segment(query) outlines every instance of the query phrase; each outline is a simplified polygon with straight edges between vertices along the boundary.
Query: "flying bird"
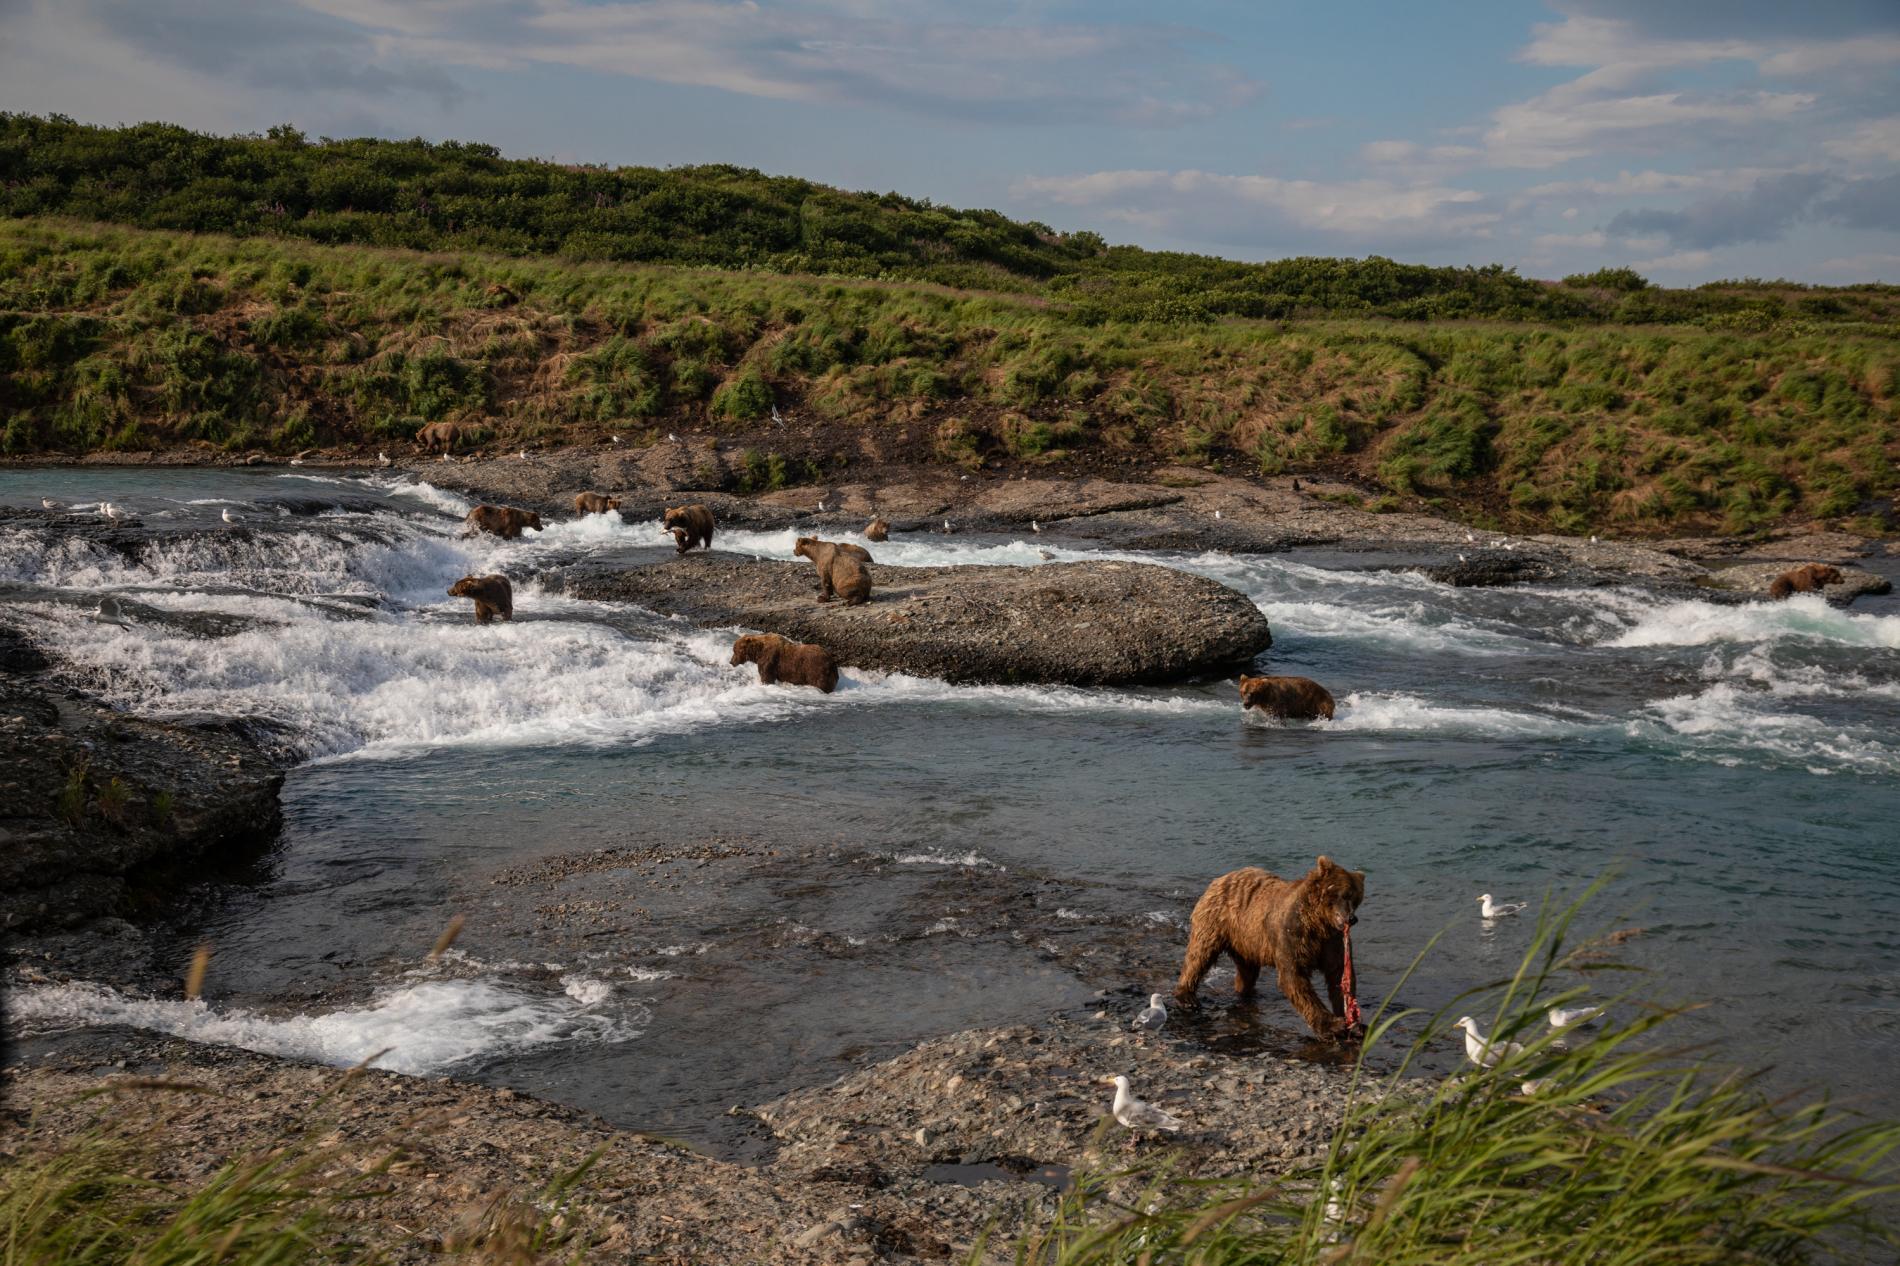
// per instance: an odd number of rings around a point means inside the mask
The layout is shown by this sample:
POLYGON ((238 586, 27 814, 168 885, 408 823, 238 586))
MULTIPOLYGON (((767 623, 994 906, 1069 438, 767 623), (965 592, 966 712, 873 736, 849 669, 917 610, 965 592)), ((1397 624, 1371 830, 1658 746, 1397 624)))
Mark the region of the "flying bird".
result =
POLYGON ((1483 893, 1478 898, 1481 905, 1481 916, 1486 919, 1491 919, 1515 915, 1527 908, 1528 902, 1495 903, 1490 893, 1483 893))
POLYGON ((1600 1006, 1586 1006, 1575 1008, 1567 1008, 1553 1007, 1548 1010, 1547 1017, 1552 1028, 1562 1030, 1586 1023, 1604 1014, 1604 1008, 1600 1006))
POLYGON ((1465 1015, 1453 1026, 1464 1031, 1465 1048, 1468 1059, 1473 1063, 1483 1067, 1493 1067, 1503 1061, 1521 1056, 1524 1048, 1518 1043, 1509 1041, 1500 1043, 1487 1040, 1482 1034, 1473 1018, 1465 1015))
POLYGON ((1108 1079, 1116 1088, 1111 1110, 1118 1123, 1131 1130, 1145 1130, 1178 1131, 1183 1123, 1177 1118, 1155 1106, 1135 1098, 1130 1092, 1128 1079, 1124 1074, 1108 1079))
POLYGON ((1163 1003, 1163 995, 1159 993, 1150 994, 1148 1005, 1137 1014, 1133 1024, 1136 1028, 1153 1031, 1161 1028, 1167 1023, 1168 1013, 1163 1003))

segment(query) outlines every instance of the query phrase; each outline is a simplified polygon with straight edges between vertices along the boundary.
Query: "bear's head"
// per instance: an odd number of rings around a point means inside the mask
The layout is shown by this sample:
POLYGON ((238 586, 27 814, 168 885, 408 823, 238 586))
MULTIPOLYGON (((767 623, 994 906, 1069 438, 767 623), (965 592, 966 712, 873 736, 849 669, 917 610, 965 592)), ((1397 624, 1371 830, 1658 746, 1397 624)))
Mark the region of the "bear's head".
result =
POLYGON ((620 498, 615 497, 610 497, 605 499, 605 506, 607 510, 611 511, 620 509, 622 503, 620 498))
POLYGON ((1840 583, 1844 577, 1838 568, 1830 565, 1817 565, 1811 573, 1813 582, 1817 585, 1828 585, 1840 583))
POLYGON ((1307 877, 1310 886, 1306 898, 1309 913, 1317 922, 1331 930, 1342 930, 1357 921, 1356 911, 1364 897, 1364 872, 1350 871, 1333 862, 1329 857, 1320 854, 1314 868, 1307 877))
POLYGON ((812 558, 814 549, 819 542, 817 537, 801 537, 796 539, 794 549, 794 556, 812 558))
POLYGON ((456 582, 447 590, 448 596, 470 596, 479 582, 479 578, 470 574, 456 582))
POLYGON ((681 525, 685 514, 685 507, 669 507, 663 508, 662 523, 664 528, 673 529, 681 525))
POLYGON ((524 526, 539 531, 543 530, 543 525, 538 512, 521 512, 521 521, 524 526))

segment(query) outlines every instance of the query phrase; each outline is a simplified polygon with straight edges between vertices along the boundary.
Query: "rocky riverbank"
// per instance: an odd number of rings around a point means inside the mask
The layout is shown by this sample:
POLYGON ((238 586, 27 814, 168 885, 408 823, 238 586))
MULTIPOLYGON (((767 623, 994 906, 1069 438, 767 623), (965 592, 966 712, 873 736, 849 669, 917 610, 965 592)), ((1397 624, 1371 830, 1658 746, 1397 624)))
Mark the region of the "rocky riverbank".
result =
POLYGON ((1067 563, 1032 567, 870 567, 875 592, 864 605, 818 604, 811 565, 731 557, 714 553, 689 555, 663 563, 638 566, 590 564, 569 569, 562 579, 567 592, 578 597, 631 602, 710 627, 740 625, 824 645, 842 665, 904 672, 959 682, 1113 685, 1168 682, 1241 668, 1272 643, 1267 619, 1246 596, 1208 579, 1160 566, 1118 562, 1067 563))

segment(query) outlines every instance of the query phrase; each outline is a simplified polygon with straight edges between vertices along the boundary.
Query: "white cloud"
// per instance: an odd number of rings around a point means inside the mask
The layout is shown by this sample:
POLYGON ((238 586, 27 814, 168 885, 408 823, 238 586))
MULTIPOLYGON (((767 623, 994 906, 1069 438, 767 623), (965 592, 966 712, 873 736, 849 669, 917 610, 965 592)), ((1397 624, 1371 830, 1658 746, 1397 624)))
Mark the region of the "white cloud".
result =
POLYGON ((1593 96, 1580 79, 1526 101, 1498 108, 1485 138, 1485 151, 1491 163, 1509 167, 1549 167, 1609 150, 1665 152, 1682 147, 1689 133, 1712 128, 1740 132, 1792 119, 1815 105, 1815 95, 1806 93, 1741 92, 1719 96, 1693 96, 1680 91, 1616 97, 1593 96))
POLYGON ((1889 279, 1900 279, 1900 252, 1868 252, 1833 258, 1824 261, 1817 267, 1824 273, 1865 281, 1883 281, 1889 279))
POLYGON ((1681 250, 1658 257, 1633 261, 1631 266, 1639 270, 1649 272, 1666 272, 1699 271, 1707 268, 1714 260, 1714 252, 1707 250, 1681 250))
POLYGON ((1739 38, 1667 39, 1643 31, 1628 20, 1572 14, 1560 22, 1535 26, 1532 41, 1520 54, 1520 59, 1538 65, 1607 67, 1622 75, 1645 69, 1701 65, 1725 61, 1749 61, 1765 74, 1784 76, 1809 75, 1842 68, 1900 64, 1900 35, 1861 34, 1845 38, 1765 41, 1739 38))
POLYGON ((1832 157, 1855 166, 1887 166, 1900 164, 1900 116, 1866 120, 1847 135, 1830 139, 1823 143, 1823 149, 1832 157))
POLYGON ((1592 231, 1579 234, 1545 234, 1537 236, 1534 240, 1534 246, 1546 249, 1600 249, 1606 246, 1609 239, 1602 231, 1592 231))

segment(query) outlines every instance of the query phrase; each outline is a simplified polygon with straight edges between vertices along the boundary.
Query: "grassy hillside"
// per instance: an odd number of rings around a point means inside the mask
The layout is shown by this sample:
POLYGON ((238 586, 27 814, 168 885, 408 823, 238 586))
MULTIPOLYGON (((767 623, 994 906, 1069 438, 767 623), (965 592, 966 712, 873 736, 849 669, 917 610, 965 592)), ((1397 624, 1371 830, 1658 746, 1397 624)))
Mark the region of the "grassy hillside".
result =
POLYGON ((1692 322, 1748 330, 1890 324, 1900 317, 1900 287, 1813 289, 1780 283, 1723 283, 1691 290, 1661 290, 1626 269, 1608 269, 1555 284, 1523 278, 1502 267, 1434 268, 1383 260, 1301 258, 1258 264, 1106 245, 1095 232, 1059 234, 1043 223, 1013 221, 993 211, 952 209, 895 194, 854 193, 728 166, 611 168, 504 159, 489 145, 364 139, 314 142, 288 127, 261 137, 212 137, 161 123, 100 129, 57 117, 0 114, 0 217, 65 216, 157 229, 298 238, 318 242, 626 262, 660 262, 773 272, 924 281, 959 287, 1041 295, 1067 304, 1073 321, 1205 322, 1214 318, 1376 315, 1408 320, 1463 318, 1638 324, 1692 322))
POLYGON ((891 451, 974 465, 1186 461, 1238 472, 1321 471, 1349 475, 1500 523, 1746 529, 1800 516, 1885 521, 1900 459, 1900 340, 1837 330, 1786 328, 1767 334, 1704 328, 1355 321, 1087 322, 1042 297, 959 292, 933 286, 474 254, 453 255, 18 220, 0 222, 0 444, 9 456, 190 445, 285 453, 320 445, 400 446, 425 420, 470 420, 495 444, 593 442, 612 431, 645 443, 674 426, 710 426, 748 443, 772 444, 771 407, 824 423, 827 441, 792 468, 844 475, 857 433, 889 438, 891 451))

